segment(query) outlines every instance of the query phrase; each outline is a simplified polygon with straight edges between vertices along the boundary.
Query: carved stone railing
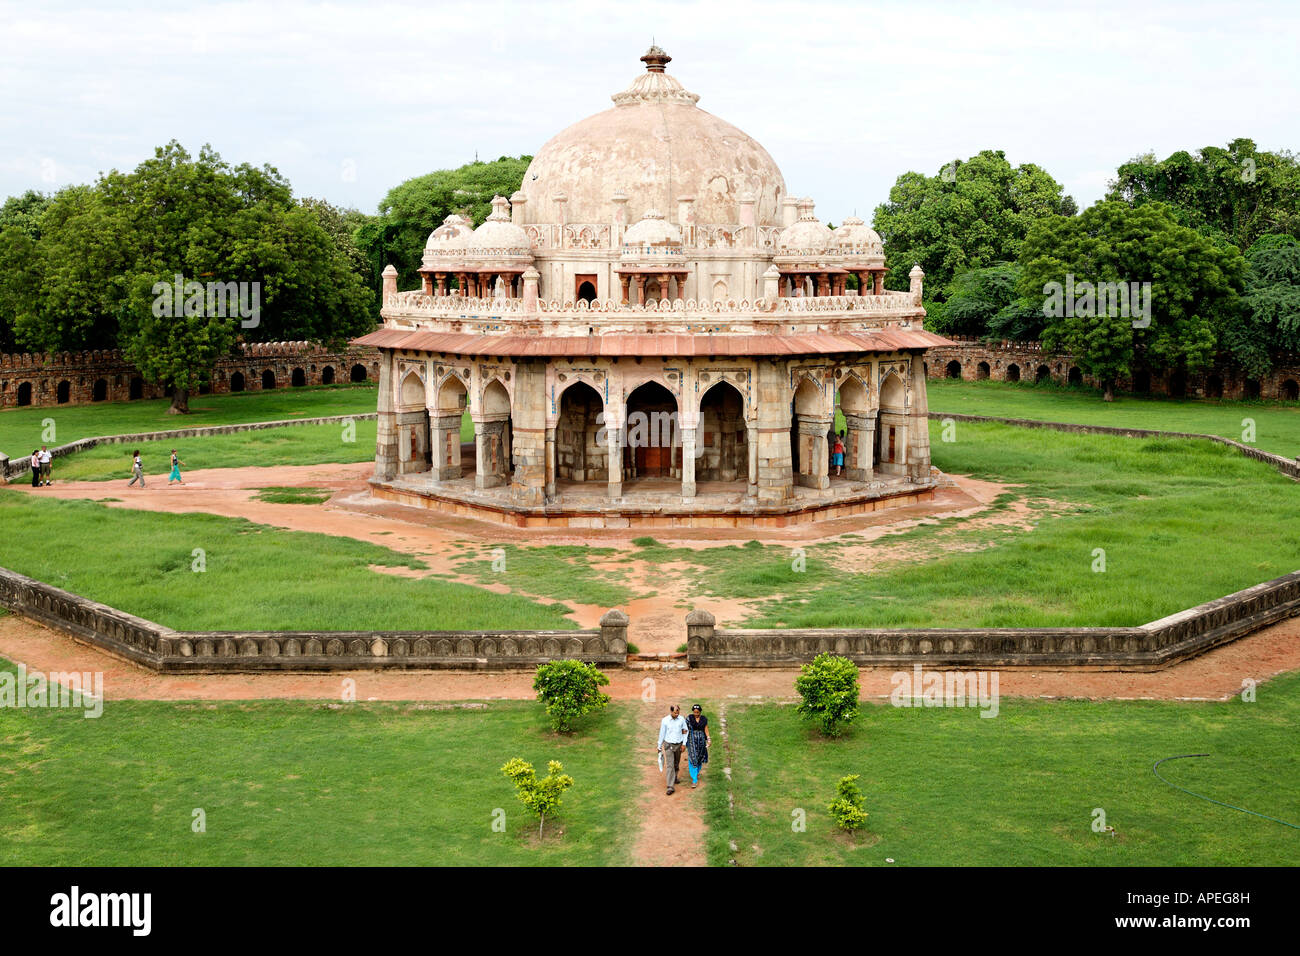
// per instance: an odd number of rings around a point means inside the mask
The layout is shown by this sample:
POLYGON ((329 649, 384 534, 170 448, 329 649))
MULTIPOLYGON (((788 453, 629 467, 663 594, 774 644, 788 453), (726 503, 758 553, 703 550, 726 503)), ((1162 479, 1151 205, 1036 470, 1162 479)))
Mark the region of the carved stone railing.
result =
POLYGON ((158 671, 178 673, 387 669, 491 669, 528 668, 556 659, 579 659, 608 667, 626 664, 628 616, 615 609, 603 615, 598 629, 558 631, 331 631, 185 632, 172 629, 0 568, 0 605, 110 653, 158 671))

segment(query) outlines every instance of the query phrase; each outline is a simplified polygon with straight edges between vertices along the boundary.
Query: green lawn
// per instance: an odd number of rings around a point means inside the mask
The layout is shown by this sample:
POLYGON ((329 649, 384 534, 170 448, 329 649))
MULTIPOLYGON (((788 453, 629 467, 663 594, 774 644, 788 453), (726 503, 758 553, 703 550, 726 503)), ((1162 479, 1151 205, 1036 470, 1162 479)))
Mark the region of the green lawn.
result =
POLYGON ((111 508, 91 501, 44 500, 15 490, 0 490, 0 566, 166 625, 181 630, 564 629, 574 626, 561 605, 541 605, 522 597, 497 593, 435 577, 413 579, 375 571, 369 567, 423 568, 422 562, 391 550, 345 537, 279 530, 241 520, 201 514, 167 514, 111 508), (40 547, 31 546, 33 535, 39 535, 40 547), (200 556, 205 570, 193 570, 200 556))
MULTIPOLYGON (((319 702, 173 703, 108 700, 99 719, 84 719, 79 710, 0 709, 0 737, 7 755, 0 773, 0 866, 224 865, 229 866, 617 865, 627 863, 634 829, 634 709, 612 707, 568 738, 552 735, 540 704, 496 701, 474 706, 319 702), (499 768, 518 755, 545 773, 546 761, 558 758, 575 781, 543 840, 499 768), (192 832, 195 809, 206 815, 206 832, 192 832), (505 832, 493 832, 493 812, 505 810, 505 832)), ((365 677, 361 677, 356 696, 365 700, 365 677)))
POLYGON ((1295 746, 1295 728, 1300 719, 1300 674, 1260 685, 1257 702, 1046 701, 1003 698, 997 718, 981 718, 976 708, 894 708, 885 703, 865 705, 860 719, 841 740, 825 740, 798 719, 792 706, 727 704, 736 815, 729 814, 720 753, 711 755, 709 790, 709 857, 715 866, 735 858, 740 865, 840 865, 903 866, 943 865, 1292 866, 1300 856, 1300 831, 1190 797, 1160 782, 1150 771, 1155 760, 1180 754, 1209 753, 1210 757, 1165 763, 1159 769, 1164 777, 1194 792, 1300 825, 1300 755, 1295 746), (852 843, 835 831, 827 810, 839 777, 857 772, 869 815, 864 833, 852 843), (1096 834, 1090 826, 1099 807, 1117 835, 1096 834), (806 833, 792 829, 796 808, 806 811, 806 833))
POLYGON ((81 438, 220 425, 376 412, 376 388, 375 384, 310 387, 191 397, 189 415, 169 415, 170 399, 58 406, 13 408, 0 411, 0 451, 15 459, 42 445, 59 446, 81 438), (53 420, 53 435, 47 433, 46 419, 53 420))
POLYGON ((226 435, 213 435, 154 442, 103 445, 52 461, 51 478, 56 481, 120 479, 124 486, 131 478, 131 452, 140 450, 147 481, 165 484, 170 470, 170 452, 174 447, 183 462, 182 474, 197 469, 360 462, 373 460, 376 446, 376 421, 366 420, 349 424, 303 425, 263 429, 226 435))
POLYGON ((1290 457, 1300 456, 1300 403, 1282 402, 1169 399, 1118 394, 1112 403, 1103 402, 1099 392, 1087 389, 997 382, 936 379, 926 383, 931 412, 981 415, 1128 428, 1137 428, 1216 435, 1253 444, 1265 451, 1290 457), (1248 442, 1246 418, 1254 421, 1255 437, 1248 442))

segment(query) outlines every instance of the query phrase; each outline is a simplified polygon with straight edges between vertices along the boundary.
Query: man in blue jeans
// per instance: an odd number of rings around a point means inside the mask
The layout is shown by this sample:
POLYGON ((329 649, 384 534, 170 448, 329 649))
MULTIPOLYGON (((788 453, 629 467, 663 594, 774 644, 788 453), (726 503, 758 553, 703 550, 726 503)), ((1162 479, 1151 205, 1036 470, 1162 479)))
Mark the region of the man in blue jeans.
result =
POLYGON ((678 777, 679 768, 683 745, 687 737, 688 729, 685 718, 680 715, 678 704, 670 704, 669 714, 662 719, 658 739, 658 751, 663 754, 667 785, 666 794, 673 795, 678 777))

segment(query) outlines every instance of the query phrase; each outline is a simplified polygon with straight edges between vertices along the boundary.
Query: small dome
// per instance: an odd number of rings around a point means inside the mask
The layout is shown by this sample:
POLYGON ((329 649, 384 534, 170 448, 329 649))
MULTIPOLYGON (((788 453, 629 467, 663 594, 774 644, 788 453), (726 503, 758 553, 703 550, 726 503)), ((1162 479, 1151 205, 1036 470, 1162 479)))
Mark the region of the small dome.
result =
POLYGON ((464 250, 471 255, 487 252, 517 256, 532 256, 531 243, 524 229, 513 223, 508 208, 508 200, 498 195, 492 200, 493 212, 472 234, 464 244, 464 250))
POLYGON ((666 221, 663 213, 653 208, 645 212, 642 219, 629 228, 624 235, 623 243, 625 247, 633 246, 640 247, 650 246, 654 247, 673 246, 680 247, 682 240, 680 232, 674 225, 666 221))
POLYGON ((800 217, 780 233, 777 243, 778 253, 809 254, 819 255, 826 252, 830 245, 833 232, 813 215, 813 202, 809 199, 799 200, 800 217))
POLYGON ((443 224, 430 234, 426 243, 426 250, 444 250, 452 247, 464 241, 473 231, 472 221, 459 215, 453 214, 446 217, 443 224))
POLYGON ((848 217, 833 231, 832 244, 843 254, 854 254, 875 257, 883 256, 883 243, 881 237, 861 219, 857 217, 848 217))

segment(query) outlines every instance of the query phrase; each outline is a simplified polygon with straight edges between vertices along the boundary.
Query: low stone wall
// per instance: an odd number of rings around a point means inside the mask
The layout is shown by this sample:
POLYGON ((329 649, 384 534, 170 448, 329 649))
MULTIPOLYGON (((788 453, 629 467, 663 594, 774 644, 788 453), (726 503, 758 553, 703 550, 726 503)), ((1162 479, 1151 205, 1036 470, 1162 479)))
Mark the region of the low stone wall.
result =
MULTIPOLYGON (((306 425, 341 424, 348 421, 376 420, 377 412, 360 414, 225 425, 121 435, 85 438, 51 449, 52 458, 57 458, 87 450, 101 444, 130 444, 229 434, 273 428, 306 425)), ((12 460, 0 454, 0 476, 7 480, 30 474, 30 455, 24 455, 12 460)))
MULTIPOLYGON (((1078 383, 1100 388, 1100 383, 1080 370, 1070 355, 1047 353, 1037 341, 1010 341, 991 342, 971 337, 948 335, 953 345, 929 349, 926 356, 926 375, 932 379, 943 378, 1021 382, 1049 381, 1064 385, 1078 383)), ((1155 374, 1141 370, 1116 382, 1117 388, 1135 393, 1212 398, 1300 400, 1300 357, 1288 354, 1275 355, 1275 367, 1260 379, 1249 378, 1240 369, 1220 363, 1191 375, 1175 370, 1155 374)))
MULTIPOLYGON (((160 387, 147 383, 120 350, 76 352, 0 354, 0 408, 31 406, 38 407, 161 398, 168 394, 160 387)), ((311 385, 323 385, 379 380, 379 350, 355 345, 335 351, 307 342, 246 343, 237 354, 220 359, 212 369, 211 382, 200 394, 217 394, 311 385)))
POLYGON ((929 419, 939 421, 948 420, 981 423, 990 423, 1084 434, 1098 434, 1134 438, 1163 438, 1208 440, 1227 446, 1250 458, 1266 463, 1291 479, 1300 480, 1300 459, 1289 458, 1264 451, 1253 446, 1217 435, 1130 428, 1052 422, 1024 419, 946 413, 930 412, 929 419))
POLYGON ((1300 613, 1300 575, 1298 571, 1138 627, 1015 628, 999 629, 716 629, 714 616, 698 608, 687 616, 689 666, 699 667, 786 667, 807 662, 823 651, 848 657, 861 666, 923 666, 982 669, 1012 666, 1055 666, 1153 670, 1184 660, 1300 613))
POLYGON ((368 669, 463 669, 486 670, 529 668, 555 659, 579 659, 609 668, 626 665, 628 615, 613 609, 604 615, 597 630, 554 631, 179 632, 0 568, 0 605, 114 655, 163 673, 239 673, 281 671, 338 671, 368 669))

